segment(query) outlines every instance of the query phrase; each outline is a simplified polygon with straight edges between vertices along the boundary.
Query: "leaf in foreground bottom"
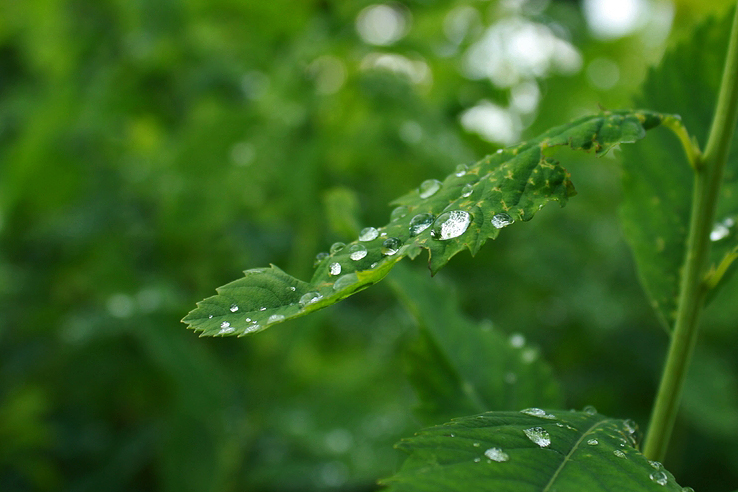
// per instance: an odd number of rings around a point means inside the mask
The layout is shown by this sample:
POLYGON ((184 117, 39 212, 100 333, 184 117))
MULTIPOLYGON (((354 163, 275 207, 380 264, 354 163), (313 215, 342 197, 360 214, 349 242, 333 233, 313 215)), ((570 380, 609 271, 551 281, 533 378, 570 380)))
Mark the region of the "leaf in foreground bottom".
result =
POLYGON ((475 254, 489 238, 495 239, 503 228, 517 221, 528 221, 548 202, 557 200, 562 207, 575 192, 567 171, 551 155, 550 148, 567 145, 576 150, 594 151, 599 155, 621 143, 633 142, 643 137, 647 129, 657 126, 668 116, 646 111, 622 111, 584 117, 552 129, 535 139, 497 152, 470 166, 461 165, 443 181, 428 179, 415 190, 396 200, 389 224, 381 228, 369 227, 361 231, 358 239, 347 245, 339 243, 333 245, 329 254, 321 255, 311 282, 304 282, 288 275, 276 267, 248 270, 246 276, 217 289, 218 295, 205 299, 182 320, 192 328, 210 336, 243 335, 259 331, 271 325, 328 306, 381 280, 397 261, 406 256, 414 259, 424 249, 428 250, 430 270, 434 273, 464 248, 475 254))
POLYGON ((682 488, 675 482, 674 477, 657 462, 649 462, 634 446, 635 424, 628 420, 617 420, 594 413, 531 408, 518 412, 492 412, 454 420, 449 423, 423 430, 413 437, 399 442, 398 447, 409 454, 400 471, 392 477, 383 481, 389 492, 534 492, 575 491, 598 492, 681 492, 682 488))

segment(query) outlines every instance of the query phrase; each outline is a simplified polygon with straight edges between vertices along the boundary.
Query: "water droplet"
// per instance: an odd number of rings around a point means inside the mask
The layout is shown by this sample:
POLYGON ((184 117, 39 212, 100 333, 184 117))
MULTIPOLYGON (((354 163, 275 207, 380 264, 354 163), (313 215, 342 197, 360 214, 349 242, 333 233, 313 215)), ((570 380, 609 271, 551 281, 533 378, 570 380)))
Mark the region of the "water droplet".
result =
POLYGON ((541 427, 534 427, 529 429, 525 429, 524 432, 529 439, 536 444, 541 447, 546 447, 550 445, 551 441, 549 433, 541 427))
POLYGON ((455 176, 460 177, 465 175, 468 170, 468 166, 465 164, 460 164, 458 165, 457 165, 454 172, 455 176))
POLYGON ((330 264, 329 269, 329 274, 333 276, 338 275, 341 273, 341 268, 342 270, 340 263, 335 262, 330 264))
POLYGON ((334 290, 338 291, 342 290, 347 287, 358 282, 358 277, 356 273, 349 273, 337 279, 333 286, 334 290))
POLYGON ((617 449, 613 451, 613 453, 614 455, 620 458, 626 458, 626 456, 624 452, 618 449, 617 449))
POLYGON ((330 255, 326 252, 320 252, 316 255, 313 266, 316 267, 326 258, 330 255))
POLYGON ((390 217, 390 220, 393 221, 399 220, 401 218, 406 216, 409 212, 408 208, 405 206, 399 206, 392 210, 390 217))
POLYGON ((491 460, 497 462, 505 462, 509 460, 509 455, 503 451, 499 448, 490 448, 485 451, 484 455, 491 460))
POLYGON ((461 192, 461 196, 465 198, 470 196, 473 192, 473 185, 471 184, 467 184, 462 187, 461 192))
POLYGON ((345 243, 341 242, 335 242, 330 246, 329 251, 331 255, 333 255, 338 252, 342 250, 345 246, 345 243))
POLYGON ((232 304, 230 307, 230 311, 232 312, 236 312, 240 309, 239 308, 236 304, 232 304))
POLYGON ((419 197, 425 199, 433 195, 439 191, 443 183, 435 179, 429 179, 422 182, 419 188, 419 197))
POLYGON ((479 463, 481 460, 481 458, 479 457, 475 457, 473 461, 476 463, 479 463))
POLYGON ((220 328, 221 328, 218 334, 227 334, 231 333, 235 331, 235 328, 231 327, 230 323, 226 321, 225 321, 221 323, 220 328))
POLYGON ((213 317, 212 313, 211 315, 208 316, 208 319, 212 319, 213 317))
POLYGON ((587 441, 587 444, 592 445, 598 445, 598 440, 593 438, 587 441))
POLYGON ((273 314, 268 318, 267 322, 271 324, 274 323, 282 321, 285 319, 285 316, 281 314, 273 314))
POLYGON ((661 469, 663 465, 660 462, 656 461, 649 461, 649 463, 654 469, 659 470, 661 469))
POLYGON ((499 154, 503 152, 503 149, 499 149, 495 152, 498 154, 499 154))
POLYGON ((264 307, 261 307, 260 306, 259 311, 264 311, 268 308, 264 307))
POLYGON ((658 471, 650 474, 650 479, 658 484, 662 486, 666 485, 668 483, 668 479, 667 475, 663 472, 662 471, 658 471))
POLYGON ((684 487, 680 490, 682 490, 682 492, 695 492, 693 488, 691 487, 684 487))
POLYGON ((295 286, 291 286, 290 285, 289 290, 294 292, 295 290, 296 292, 296 288, 295 286))
POLYGON ((512 347, 519 348, 523 347, 525 343, 525 338, 522 334, 518 333, 514 333, 510 335, 509 342, 512 347))
POLYGON ((364 242, 371 241, 377 238, 379 234, 379 232, 376 228, 372 227, 368 227, 361 230, 359 236, 358 240, 364 242))
POLYGON ((251 318, 247 317, 245 319, 246 322, 250 322, 252 321, 251 318))
POLYGON ((471 220, 471 215, 464 211, 455 210, 453 211, 445 212, 438 216, 431 231, 431 236, 439 240, 447 240, 461 236, 467 229, 471 220))
POLYGON ((631 419, 627 419, 623 421, 623 425, 627 431, 631 435, 636 433, 638 428, 636 422, 631 419))
POLYGON ((503 212, 494 215, 491 220, 492 224, 495 228, 500 229, 514 223, 514 219, 508 214, 503 212))
POLYGON ((432 225, 434 218, 432 214, 428 213, 425 213, 414 216, 411 220, 409 226, 409 233, 411 237, 416 236, 421 233, 425 230, 432 225))
POLYGON ((534 408, 528 408, 520 411, 521 413, 526 414, 532 416, 548 419, 556 419, 555 415, 546 413, 546 411, 542 409, 533 407, 534 408))
POLYGON ((351 260, 357 261, 367 256, 367 251, 366 247, 360 244, 355 244, 350 247, 349 250, 350 253, 349 256, 351 260))
POLYGON ((304 307, 310 304, 317 302, 324 297, 319 293, 314 291, 313 292, 309 292, 300 297, 299 304, 304 307))
POLYGON ((474 442, 473 445, 475 447, 479 447, 480 445, 480 443, 478 442, 474 442))
POLYGON ((597 410, 594 406, 590 405, 583 407, 583 412, 589 415, 593 415, 597 414, 597 410))
POLYGON ((402 245, 402 243, 400 239, 396 237, 389 237, 382 243, 381 250, 382 254, 389 256, 391 256, 397 253, 402 245))
POLYGON ((375 262, 371 264, 370 267, 372 269, 376 268, 378 266, 378 262, 375 262))
POLYGON ((729 228, 722 223, 717 223, 713 228, 710 234, 710 241, 718 241, 728 236, 730 232, 729 228))

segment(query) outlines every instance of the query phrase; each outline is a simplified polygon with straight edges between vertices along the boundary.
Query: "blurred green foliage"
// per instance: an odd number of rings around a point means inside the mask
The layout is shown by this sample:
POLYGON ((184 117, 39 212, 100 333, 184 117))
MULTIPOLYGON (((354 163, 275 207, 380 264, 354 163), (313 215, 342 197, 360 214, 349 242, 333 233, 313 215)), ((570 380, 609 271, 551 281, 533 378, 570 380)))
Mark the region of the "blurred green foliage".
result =
MULTIPOLYGON (((396 470, 402 457, 391 445, 420 426, 410 412, 416 400, 402 371, 404 352, 416 333, 414 323, 386 286, 372 289, 336 306, 247 339, 198 339, 178 321, 198 301, 248 268, 275 263, 292 275, 309 279, 314 255, 357 227, 385 223, 390 201, 425 179, 447 175, 457 163, 473 161, 498 148, 461 125, 462 114, 483 100, 508 109, 516 88, 464 76, 464 58, 490 27, 511 20, 543 26, 578 50, 581 66, 562 74, 552 69, 525 80, 541 93, 535 110, 519 114, 521 139, 598 107, 626 108, 649 63, 659 60, 667 40, 649 35, 658 30, 647 24, 626 37, 602 40, 591 35, 578 2, 498 2, 414 0, 391 5, 405 23, 401 37, 386 45, 373 45, 358 35, 357 19, 371 1, 210 0, 135 2, 120 0, 30 0, 0 2, 0 491, 193 490, 375 490, 375 480, 396 470), (598 80, 596 59, 612 85, 598 80)), ((463 310, 475 320, 490 319, 504 333, 520 332, 539 346, 561 381, 567 406, 595 405, 602 413, 646 422, 663 355, 666 337, 644 297, 617 222, 619 178, 615 159, 583 164, 573 153, 571 169, 579 194, 566 209, 545 208, 536 219, 489 244, 473 259, 463 254, 439 275, 456 284, 463 310)), ((738 398, 732 389, 738 373, 734 355, 738 284, 735 279, 721 291, 708 313, 699 357, 707 362, 695 370, 667 464, 683 484, 718 491, 738 482, 738 449, 734 444, 738 398)), ((675 3, 673 36, 684 35, 699 16, 722 9, 729 1, 675 3)))

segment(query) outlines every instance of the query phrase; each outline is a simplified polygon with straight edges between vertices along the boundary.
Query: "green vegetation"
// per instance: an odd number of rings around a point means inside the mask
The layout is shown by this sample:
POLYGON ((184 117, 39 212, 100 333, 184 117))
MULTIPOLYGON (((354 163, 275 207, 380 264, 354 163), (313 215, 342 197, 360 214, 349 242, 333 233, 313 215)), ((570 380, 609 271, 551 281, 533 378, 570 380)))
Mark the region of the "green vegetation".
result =
POLYGON ((738 150, 733 141, 737 97, 729 2, 641 2, 640 23, 615 34, 592 21, 592 2, 341 2, 297 2, 32 0, 0 4, 0 490, 19 490, 302 490, 665 490, 732 491, 738 483, 738 370, 735 360, 738 281, 733 274, 738 250, 738 150), (206 337, 198 338, 176 320, 206 297, 184 320, 206 337))

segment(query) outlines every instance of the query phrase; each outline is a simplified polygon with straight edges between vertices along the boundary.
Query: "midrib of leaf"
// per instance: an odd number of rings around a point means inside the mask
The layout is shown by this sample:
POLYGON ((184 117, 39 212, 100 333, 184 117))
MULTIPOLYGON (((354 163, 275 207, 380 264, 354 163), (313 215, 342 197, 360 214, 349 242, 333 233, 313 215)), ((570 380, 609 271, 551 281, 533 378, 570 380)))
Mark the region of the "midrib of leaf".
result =
POLYGON ((571 458, 572 454, 578 449, 580 444, 584 438, 591 433, 595 429, 602 424, 608 423, 608 420, 604 420, 594 424, 582 434, 578 440, 573 444, 570 450, 564 458, 559 466, 548 482, 542 490, 542 492, 548 492, 550 488, 554 483, 561 472, 565 467, 571 458))

